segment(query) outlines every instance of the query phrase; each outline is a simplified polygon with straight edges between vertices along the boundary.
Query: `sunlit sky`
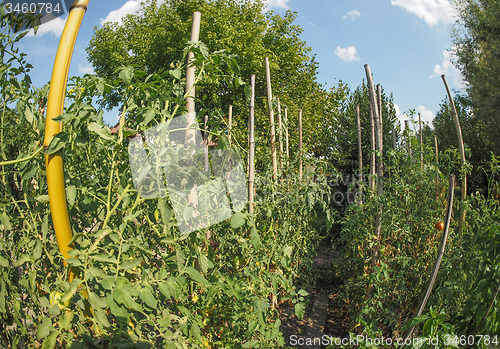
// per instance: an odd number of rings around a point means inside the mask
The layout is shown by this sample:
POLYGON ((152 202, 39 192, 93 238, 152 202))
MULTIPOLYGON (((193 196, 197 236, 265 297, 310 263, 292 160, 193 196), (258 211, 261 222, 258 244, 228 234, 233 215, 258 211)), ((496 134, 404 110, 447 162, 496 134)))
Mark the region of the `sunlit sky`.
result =
MULTIPOLYGON (((449 0, 267 0, 269 8, 280 13, 288 10, 297 11, 296 23, 303 28, 302 38, 311 48, 319 65, 318 81, 327 88, 333 87, 341 80, 354 90, 365 79, 364 64, 370 65, 376 83, 380 83, 387 93, 393 93, 400 119, 407 119, 405 112, 412 108, 421 113, 425 123, 432 120, 446 94, 440 75, 445 73, 452 89, 464 89, 460 74, 451 62, 451 29, 457 18, 449 0)), ((91 0, 76 43, 69 76, 81 75, 93 72, 85 51, 95 27, 100 27, 105 21, 119 21, 125 14, 137 12, 140 7, 140 0, 111 0, 101 1, 91 0)), ((41 26, 37 35, 26 36, 21 42, 21 50, 28 54, 27 59, 34 67, 31 74, 35 86, 40 87, 49 81, 58 44, 67 16, 63 16, 41 26)), ((106 119, 110 123, 114 123, 113 113, 108 113, 106 119)))

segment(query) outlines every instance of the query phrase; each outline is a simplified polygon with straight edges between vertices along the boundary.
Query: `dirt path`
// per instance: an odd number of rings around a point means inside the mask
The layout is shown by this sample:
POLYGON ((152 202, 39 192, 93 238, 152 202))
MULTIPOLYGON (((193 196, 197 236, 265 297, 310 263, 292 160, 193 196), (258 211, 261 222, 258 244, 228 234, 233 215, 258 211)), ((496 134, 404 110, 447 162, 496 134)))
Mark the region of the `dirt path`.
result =
POLYGON ((320 339, 325 335, 340 338, 344 338, 348 337, 348 330, 349 322, 347 304, 341 299, 340 295, 342 284, 342 280, 338 279, 334 274, 331 266, 333 261, 338 258, 338 254, 328 246, 319 246, 317 256, 313 258, 313 275, 315 279, 314 287, 309 290, 309 301, 306 307, 305 315, 303 320, 298 320, 294 313, 293 307, 287 304, 283 305, 281 309, 282 330, 287 345, 291 347, 313 349, 325 348, 320 339))

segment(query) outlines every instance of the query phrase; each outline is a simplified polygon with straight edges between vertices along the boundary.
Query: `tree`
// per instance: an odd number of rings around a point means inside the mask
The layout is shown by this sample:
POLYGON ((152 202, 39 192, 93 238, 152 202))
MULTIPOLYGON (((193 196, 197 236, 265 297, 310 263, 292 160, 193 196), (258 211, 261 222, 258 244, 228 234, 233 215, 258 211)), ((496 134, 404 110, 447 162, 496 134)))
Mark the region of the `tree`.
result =
POLYGON ((468 84, 467 91, 470 98, 470 104, 474 109, 474 114, 481 120, 485 127, 483 135, 487 136, 492 144, 492 149, 496 155, 500 154, 500 88, 500 79, 497 73, 500 67, 500 2, 488 0, 454 0, 459 13, 459 23, 455 30, 453 41, 455 46, 456 65, 461 71, 468 84))
MULTIPOLYGON (((192 13, 197 10, 202 12, 200 40, 210 52, 224 50, 227 55, 233 56, 243 79, 256 73, 256 116, 255 124, 257 144, 265 146, 268 141, 269 120, 265 114, 267 110, 264 58, 269 56, 273 86, 273 95, 280 98, 282 105, 288 107, 291 148, 297 141, 296 127, 298 110, 302 108, 304 116, 304 145, 307 153, 307 145, 316 143, 318 130, 330 131, 320 126, 324 119, 329 118, 323 107, 327 94, 316 80, 318 66, 310 49, 300 37, 302 29, 295 24, 296 13, 288 10, 283 16, 271 11, 265 12, 265 2, 261 0, 234 1, 230 0, 168 0, 160 4, 155 0, 147 0, 137 15, 128 15, 120 23, 105 23, 102 28, 96 29, 87 49, 89 60, 98 76, 112 79, 117 68, 124 65, 133 65, 150 73, 165 70, 182 68, 183 51, 189 39, 192 13)), ((197 89, 197 98, 210 110, 227 111, 229 104, 233 104, 233 135, 240 144, 245 144, 248 113, 248 103, 243 89, 235 89, 221 81, 206 79, 197 89)), ((117 106, 120 98, 105 102, 108 108, 117 106)))

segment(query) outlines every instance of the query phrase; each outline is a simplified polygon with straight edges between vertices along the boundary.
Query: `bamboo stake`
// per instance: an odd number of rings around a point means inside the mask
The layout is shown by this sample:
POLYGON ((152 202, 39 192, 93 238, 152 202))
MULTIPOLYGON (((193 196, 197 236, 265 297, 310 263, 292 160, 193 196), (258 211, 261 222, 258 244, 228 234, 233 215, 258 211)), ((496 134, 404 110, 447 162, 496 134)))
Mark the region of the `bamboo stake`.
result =
MULTIPOLYGON (((371 108, 373 110, 375 131, 376 151, 376 157, 377 187, 377 196, 380 197, 383 195, 383 166, 382 131, 380 122, 378 106, 372 74, 369 65, 366 63, 365 68, 367 79, 371 108)), ((374 232, 377 242, 373 250, 372 267, 376 267, 379 257, 379 246, 381 239, 381 218, 383 211, 382 203, 379 202, 374 224, 374 232)), ((370 285, 367 293, 367 297, 370 298, 372 289, 370 285)))
POLYGON ((397 143, 395 131, 394 125, 392 128, 392 135, 393 145, 393 149, 396 150, 397 148, 397 143))
MULTIPOLYGON (((435 156, 436 162, 436 167, 438 170, 439 162, 439 157, 438 142, 437 135, 434 135, 435 156)), ((436 199, 436 208, 437 208, 439 197, 439 175, 440 174, 436 173, 436 195, 435 193, 436 199)))
POLYGON ((405 130, 407 130, 407 139, 406 137, 407 148, 410 158, 412 158, 412 151, 411 146, 410 135, 408 133, 410 132, 409 125, 409 120, 405 120, 405 130))
POLYGON ((229 105, 229 109, 228 124, 228 138, 229 146, 231 146, 232 126, 232 120, 233 106, 231 105, 229 105))
POLYGON ((423 172, 423 166, 424 162, 423 155, 423 141, 422 126, 421 115, 422 114, 418 113, 419 121, 420 143, 421 147, 420 153, 421 167, 421 172, 423 172))
POLYGON ((278 136, 280 155, 280 171, 282 174, 283 166, 283 150, 282 123, 281 106, 279 98, 277 98, 278 107, 278 136))
POLYGON ((377 84, 377 93, 378 109, 380 125, 381 139, 381 149, 383 149, 383 124, 382 105, 382 96, 381 85, 379 84, 377 84))
POLYGON ((371 140, 371 145, 370 166, 370 178, 369 182, 370 188, 373 192, 375 189, 375 138, 374 117, 373 111, 374 110, 370 109, 370 118, 371 140))
POLYGON ((277 165, 276 142, 276 138, 274 120, 274 113, 272 103, 272 91, 270 70, 268 57, 265 57, 266 80, 267 84, 267 89, 268 107, 270 123, 271 141, 272 164, 273 172, 273 180, 276 181, 277 177, 277 165))
POLYGON ((287 166, 289 166, 289 139, 288 126, 287 107, 285 107, 284 112, 285 131, 285 147, 287 162, 287 166))
POLYGON ((300 158, 299 167, 299 179, 302 179, 303 172, 302 149, 303 151, 302 134, 302 110, 299 110, 298 122, 299 136, 299 160, 300 158))
POLYGON ((208 142, 208 125, 207 127, 208 121, 208 115, 205 115, 204 118, 204 135, 203 139, 204 147, 204 171, 207 172, 208 172, 209 168, 209 161, 208 142))
POLYGON ((255 107, 254 103, 255 87, 255 76, 253 73, 251 76, 251 96, 249 112, 249 176, 248 187, 249 205, 248 209, 249 213, 254 213, 254 191, 255 169, 254 165, 255 149, 254 124, 254 111, 255 107))
MULTIPOLYGON (((458 115, 454 101, 444 73, 441 77, 442 77, 449 99, 454 118, 458 140, 461 160, 461 179, 462 183, 461 192, 461 201, 463 202, 465 200, 467 191, 467 178, 464 167, 466 162, 464 145, 460 123, 458 115)), ((458 234, 460 238, 462 235, 463 224, 465 219, 465 210, 463 207, 463 203, 460 203, 460 214, 459 229, 458 234)))
MULTIPOLYGON (((195 76, 196 68, 194 65, 194 53, 189 51, 188 58, 188 65, 186 73, 186 87, 185 87, 187 115, 187 122, 185 136, 186 144, 195 144, 195 138, 196 132, 193 127, 196 123, 195 96, 196 95, 194 83, 195 83, 195 76)), ((199 37, 201 18, 201 13, 197 11, 193 13, 192 22, 191 42, 199 42, 199 37)))
MULTIPOLYGON (((186 72, 186 86, 185 88, 187 115, 185 137, 185 144, 195 146, 196 140, 196 131, 195 127, 196 123, 195 96, 195 76, 196 68, 194 65, 194 54, 189 51, 188 58, 188 66, 186 72)), ((191 42, 199 42, 199 37, 201 18, 201 13, 197 11, 193 13, 192 22, 191 42)), ((187 196, 187 201, 194 209, 194 214, 196 215, 198 203, 198 195, 196 186, 195 185, 187 196)))
MULTIPOLYGON (((437 276, 444 253, 450 224, 453 205, 454 194, 455 176, 451 175, 449 179, 448 195, 447 202, 447 207, 445 219, 445 225, 442 236, 437 256, 428 286, 425 294, 418 311, 414 317, 422 315, 424 309, 428 300, 433 287, 436 280, 437 276)), ((413 332, 414 326, 407 331, 403 343, 410 337, 413 332)))
POLYGON ((363 165, 362 160, 362 143, 361 132, 360 111, 360 107, 358 104, 356 107, 357 133, 358 131, 358 182, 359 180, 358 187, 358 197, 356 201, 358 205, 362 204, 362 200, 361 198, 362 194, 362 190, 363 176, 362 169, 363 165))

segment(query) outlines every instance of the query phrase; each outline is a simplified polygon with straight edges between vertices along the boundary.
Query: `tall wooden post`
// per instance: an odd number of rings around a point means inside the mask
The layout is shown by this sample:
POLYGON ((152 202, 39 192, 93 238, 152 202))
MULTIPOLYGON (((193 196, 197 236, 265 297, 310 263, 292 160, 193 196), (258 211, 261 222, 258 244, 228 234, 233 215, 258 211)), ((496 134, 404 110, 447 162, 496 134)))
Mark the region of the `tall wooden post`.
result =
POLYGON ((288 124, 287 107, 285 107, 284 111, 285 129, 285 149, 287 162, 287 166, 289 166, 289 156, 290 158, 289 149, 289 139, 288 124))
MULTIPOLYGON (((365 64, 365 69, 367 80, 370 102, 374 117, 376 149, 377 192, 377 196, 379 197, 383 195, 383 162, 382 133, 379 115, 378 105, 372 74, 369 65, 365 64)), ((374 248, 372 254, 372 267, 375 267, 379 258, 380 248, 379 246, 381 238, 381 218, 383 211, 382 203, 379 203, 377 213, 375 216, 374 229, 374 233, 377 240, 377 243, 374 248)), ((370 298, 372 290, 370 286, 366 296, 370 298)))
POLYGON ((276 138, 274 120, 274 113, 272 103, 272 91, 270 70, 268 57, 265 57, 266 80, 267 84, 267 91, 268 107, 270 124, 271 140, 272 165, 273 171, 273 180, 277 180, 277 165, 276 142, 276 138))
POLYGON ((420 152, 421 170, 422 173, 423 171, 424 160, 423 157, 423 142, 422 125, 421 115, 422 114, 418 113, 419 123, 420 142, 421 147, 420 152))
POLYGON ((303 173, 303 162, 302 158, 303 154, 302 133, 302 110, 299 110, 298 122, 299 136, 299 178, 302 179, 303 173))
POLYGON ((228 138, 229 146, 231 146, 232 128, 232 120, 233 106, 231 105, 229 105, 228 126, 228 138))
POLYGON ((358 198, 357 196, 356 201, 358 204, 362 204, 362 199, 361 201, 362 193, 363 174, 362 171, 363 164, 362 161, 362 143, 361 132, 360 111, 360 107, 358 104, 356 107, 357 133, 358 133, 358 190, 358 198))
POLYGON ((371 145, 370 166, 370 176, 369 181, 370 189, 374 192, 376 188, 375 179, 375 174, 376 172, 375 167, 375 149, 376 151, 375 142, 375 137, 374 116, 373 110, 370 107, 370 119, 371 141, 371 145))
MULTIPOLYGON (((195 72, 196 68, 194 65, 194 55, 191 51, 188 55, 188 65, 186 73, 186 88, 185 86, 186 97, 187 119, 186 123, 185 140, 186 145, 190 145, 195 146, 196 131, 195 127, 196 123, 195 96, 195 72)), ((197 11, 193 13, 193 19, 191 37, 191 42, 199 42, 199 37, 201 18, 201 13, 197 11)), ((197 189, 195 185, 187 197, 188 203, 193 206, 195 215, 197 214, 198 198, 197 189)))
POLYGON ((253 73, 251 76, 251 96, 249 112, 249 174, 248 189, 249 205, 248 210, 250 214, 254 212, 253 202, 254 204, 254 191, 255 169, 254 159, 255 155, 255 148, 254 125, 254 112, 255 106, 254 102, 255 92, 255 76, 253 73))
POLYGON ((380 128, 381 138, 380 140, 381 144, 381 149, 383 149, 383 124, 382 105, 382 96, 381 85, 379 84, 377 84, 377 96, 379 119, 380 128))
POLYGON ((462 235, 463 223, 465 219, 465 210, 463 207, 463 201, 465 200, 467 192, 467 177, 464 166, 466 161, 465 156, 464 142, 463 141, 462 132, 460 123, 454 100, 447 82, 445 75, 442 75, 442 77, 449 99, 454 118, 459 146, 461 162, 461 198, 460 213, 459 230, 458 234, 461 238, 462 235))
POLYGON ((282 128, 282 123, 281 106, 279 98, 277 98, 278 107, 278 135, 279 147, 280 169, 280 173, 282 173, 283 169, 283 141, 282 132, 283 126, 282 128))

